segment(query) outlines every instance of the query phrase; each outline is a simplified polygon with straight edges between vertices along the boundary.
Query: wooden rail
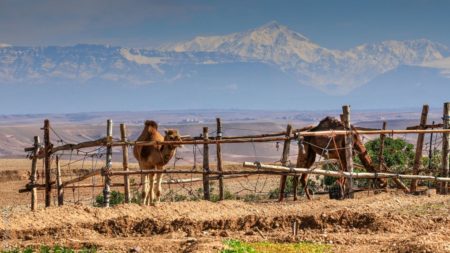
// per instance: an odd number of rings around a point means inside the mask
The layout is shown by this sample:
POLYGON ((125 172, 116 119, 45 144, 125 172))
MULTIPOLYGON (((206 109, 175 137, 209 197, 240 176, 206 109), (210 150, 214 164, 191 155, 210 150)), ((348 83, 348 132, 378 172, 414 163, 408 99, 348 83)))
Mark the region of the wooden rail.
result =
MULTIPOLYGON (((80 144, 66 144, 61 146, 53 147, 51 150, 52 153, 65 150, 70 150, 100 146, 104 146, 110 143, 112 147, 127 145, 150 146, 169 144, 188 145, 218 144, 247 143, 255 143, 268 142, 285 141, 289 139, 295 139, 298 137, 278 137, 250 138, 228 139, 224 137, 219 140, 215 139, 201 140, 171 141, 108 141, 108 138, 102 138, 97 140, 79 143, 80 144)), ((387 135, 392 134, 392 135, 399 134, 415 134, 438 133, 450 133, 450 129, 426 129, 422 130, 358 130, 358 134, 363 135, 376 135, 383 134, 387 135)), ((299 136, 322 136, 345 135, 351 131, 339 130, 334 131, 298 132, 299 136)))
MULTIPOLYGON (((203 181, 203 178, 189 178, 185 179, 175 179, 163 180, 161 184, 182 184, 199 183, 203 181)), ((75 189, 82 188, 103 188, 105 184, 75 184, 75 183, 71 185, 67 185, 63 188, 75 189)), ((221 177, 224 179, 230 179, 241 178, 251 176, 246 174, 240 175, 225 175, 221 177)), ((45 190, 45 184, 38 184, 34 185, 34 190, 45 190)), ((123 183, 112 183, 110 187, 121 188, 126 185, 123 183)), ((23 193, 32 191, 29 186, 28 188, 19 189, 19 193, 23 193)), ((219 174, 214 176, 210 176, 207 180, 219 180, 219 174)), ((143 183, 135 183, 133 184, 129 184, 129 186, 141 186, 143 183)), ((52 185, 52 189, 57 189, 57 186, 52 185)))
POLYGON ((357 179, 366 179, 387 178, 410 179, 418 179, 422 180, 429 181, 450 182, 450 177, 439 177, 420 175, 409 175, 390 173, 378 172, 380 173, 356 172, 352 172, 332 171, 319 169, 303 168, 297 168, 281 166, 276 165, 256 164, 253 162, 244 162, 243 166, 249 168, 253 168, 262 169, 269 172, 283 172, 293 174, 293 173, 300 174, 312 174, 328 176, 333 177, 343 177, 357 179))

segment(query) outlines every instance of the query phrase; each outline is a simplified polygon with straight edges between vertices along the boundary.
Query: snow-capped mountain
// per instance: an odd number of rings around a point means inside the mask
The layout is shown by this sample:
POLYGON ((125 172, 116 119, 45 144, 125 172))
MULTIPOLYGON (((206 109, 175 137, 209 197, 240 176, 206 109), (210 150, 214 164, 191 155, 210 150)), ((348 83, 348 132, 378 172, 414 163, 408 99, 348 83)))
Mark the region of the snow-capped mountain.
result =
MULTIPOLYGON (((26 84, 72 87, 110 87, 115 84, 125 87, 154 87, 158 85, 175 84, 178 90, 183 89, 186 94, 195 89, 194 96, 202 92, 216 92, 222 96, 224 92, 237 96, 235 91, 251 94, 255 89, 266 92, 268 96, 274 94, 281 82, 285 82, 285 89, 292 89, 306 97, 312 94, 322 100, 331 94, 336 95, 351 94, 367 84, 375 88, 374 80, 387 80, 382 76, 389 75, 389 83, 401 82, 406 76, 405 71, 410 74, 419 69, 434 70, 424 72, 428 78, 439 74, 438 82, 443 83, 450 78, 450 51, 447 46, 424 39, 404 41, 387 41, 362 45, 346 50, 339 50, 324 48, 303 35, 275 22, 271 22, 256 29, 222 36, 197 37, 190 41, 164 45, 156 49, 139 49, 98 45, 53 46, 39 47, 20 47, 0 43, 0 83, 4 95, 15 86, 26 84)), ((163 91, 165 87, 158 86, 153 92, 163 91)), ((416 86, 414 90, 420 94, 422 88, 416 86)), ((207 106, 215 106, 217 99, 207 106)), ((196 103, 192 103, 191 107, 198 107, 196 103)))
POLYGON ((406 41, 387 41, 379 43, 361 45, 346 51, 333 50, 321 47, 304 36, 287 28, 275 22, 271 22, 261 27, 249 31, 222 36, 197 37, 190 41, 161 47, 161 50, 180 52, 218 52, 229 55, 236 55, 247 61, 256 61, 276 65, 286 72, 294 73, 302 84, 314 86, 324 91, 337 92, 335 91, 347 92, 366 83, 381 74, 394 69, 402 65, 419 65, 428 66, 433 62, 443 60, 450 55, 450 51, 446 46, 423 39, 406 41))

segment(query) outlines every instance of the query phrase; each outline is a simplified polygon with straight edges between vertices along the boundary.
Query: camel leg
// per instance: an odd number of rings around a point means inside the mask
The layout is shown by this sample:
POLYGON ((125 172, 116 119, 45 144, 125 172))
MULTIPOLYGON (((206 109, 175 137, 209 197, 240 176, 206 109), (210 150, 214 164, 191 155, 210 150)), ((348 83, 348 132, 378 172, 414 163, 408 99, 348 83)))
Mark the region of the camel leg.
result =
POLYGON ((147 204, 146 202, 149 192, 149 179, 148 174, 142 174, 141 176, 142 192, 141 196, 142 200, 141 203, 142 205, 146 205, 147 204))
MULTIPOLYGON (((162 187, 161 188, 162 178, 163 177, 162 173, 158 173, 156 176, 156 204, 160 202, 162 187)), ((163 170, 163 169, 162 165, 161 167, 158 167, 158 170, 163 170)))
MULTIPOLYGON (((296 166, 300 168, 303 167, 306 162, 307 156, 307 151, 306 153, 307 148, 305 148, 303 141, 299 141, 298 146, 298 153, 296 166)), ((293 197, 295 202, 298 198, 297 196, 299 180, 299 175, 298 177, 297 175, 293 177, 293 192, 294 196, 293 197)))
POLYGON ((149 193, 147 197, 147 203, 150 205, 154 205, 154 199, 155 191, 154 187, 155 179, 155 174, 153 173, 151 174, 149 174, 149 193))
MULTIPOLYGON (((311 148, 307 148, 310 146, 306 147, 305 147, 307 155, 306 163, 305 164, 305 168, 309 168, 314 164, 316 156, 316 154, 311 148)), ((304 191, 309 201, 311 198, 309 190, 307 186, 307 182, 308 174, 302 174, 300 181, 302 185, 304 191)))
MULTIPOLYGON (((340 188, 342 199, 345 199, 347 196, 347 190, 349 189, 346 189, 346 178, 344 177, 342 177, 338 179, 338 183, 340 186, 340 188)), ((340 152, 341 163, 342 167, 341 166, 341 171, 347 171, 347 163, 345 157, 346 157, 345 150, 344 150, 340 152)))
POLYGON ((299 180, 299 176, 293 176, 293 200, 296 201, 297 201, 298 197, 297 196, 298 186, 299 180))

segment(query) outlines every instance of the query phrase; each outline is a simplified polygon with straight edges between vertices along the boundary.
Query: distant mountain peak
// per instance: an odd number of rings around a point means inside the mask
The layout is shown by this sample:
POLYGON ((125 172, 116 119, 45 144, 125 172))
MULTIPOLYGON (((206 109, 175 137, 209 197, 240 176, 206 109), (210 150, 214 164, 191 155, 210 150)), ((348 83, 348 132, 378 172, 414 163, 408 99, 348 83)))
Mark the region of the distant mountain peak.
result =
POLYGON ((12 47, 10 46, 12 45, 4 43, 0 43, 0 48, 12 47))
MULTIPOLYGON (((164 46, 160 49, 164 51, 187 52, 218 52, 226 54, 238 56, 247 59, 255 59, 278 63, 294 60, 300 60, 308 62, 318 61, 318 50, 320 47, 312 42, 306 37, 301 34, 291 30, 287 27, 275 21, 272 21, 259 27, 242 32, 219 36, 202 36, 196 37, 192 40, 188 41, 164 46), (284 57, 289 55, 293 57, 284 57)), ((322 52, 330 51, 325 49, 322 52)))
POLYGON ((282 25, 275 21, 272 21, 259 27, 250 31, 253 33, 260 34, 265 34, 270 37, 274 40, 278 37, 283 36, 286 38, 293 40, 302 41, 309 41, 309 39, 305 36, 288 28, 287 26, 282 25))
POLYGON ((252 30, 252 31, 257 32, 262 32, 275 34, 280 33, 296 37, 296 39, 303 40, 309 40, 308 38, 301 34, 290 29, 286 26, 279 23, 277 21, 273 20, 257 28, 252 30))
POLYGON ((280 24, 276 21, 273 20, 261 26, 254 29, 252 30, 261 31, 274 31, 287 30, 289 29, 285 26, 280 24))
MULTIPOLYGON (((102 80, 143 84, 166 82, 188 79, 195 73, 194 69, 201 66, 227 68, 244 63, 268 65, 295 79, 302 85, 310 86, 330 94, 344 94, 364 85, 379 76, 403 66, 417 66, 437 69, 442 76, 450 78, 450 51, 447 46, 425 39, 421 39, 401 41, 391 40, 365 44, 346 50, 329 49, 321 46, 299 33, 275 21, 270 21, 264 25, 244 31, 225 35, 211 36, 198 36, 191 40, 164 46, 158 49, 129 49, 115 46, 78 44, 74 46, 19 48, 0 43, 0 79, 0 83, 17 81, 28 82, 55 80, 102 80)), ((248 73, 250 77, 254 73, 248 73)))

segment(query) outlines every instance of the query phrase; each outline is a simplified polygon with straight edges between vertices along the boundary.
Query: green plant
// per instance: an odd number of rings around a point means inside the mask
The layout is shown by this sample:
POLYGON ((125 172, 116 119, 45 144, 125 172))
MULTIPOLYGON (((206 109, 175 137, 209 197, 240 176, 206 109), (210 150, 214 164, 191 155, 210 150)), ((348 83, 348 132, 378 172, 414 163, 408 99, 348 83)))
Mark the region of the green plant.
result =
MULTIPOLYGON (((294 181, 292 176, 288 176, 286 181, 285 192, 284 191, 285 197, 291 194, 293 194, 294 190, 294 181)), ((314 181, 309 178, 307 181, 307 185, 309 190, 313 192, 313 193, 317 191, 319 186, 318 185, 317 186, 315 181, 314 181)), ((271 199, 275 199, 279 197, 280 190, 279 187, 269 191, 268 196, 271 199)), ((304 190, 300 183, 301 182, 299 182, 297 190, 297 194, 299 195, 303 195, 304 194, 304 190)))
POLYGON ((423 167, 427 169, 429 168, 432 170, 438 170, 441 168, 442 158, 442 151, 435 149, 434 149, 431 154, 431 161, 430 158, 427 156, 422 158, 422 163, 423 167))
POLYGON ((176 202, 188 200, 188 197, 185 195, 184 195, 177 193, 171 189, 161 198, 161 201, 167 201, 176 202))
MULTIPOLYGON (((224 200, 227 200, 236 199, 236 198, 229 190, 225 189, 224 190, 224 200)), ((219 200, 219 194, 213 194, 211 193, 210 196, 210 200, 213 202, 218 202, 219 200)), ((211 188, 211 191, 212 193, 213 188, 211 188)))
MULTIPOLYGON (((407 168, 411 167, 414 161, 415 152, 414 151, 414 145, 409 143, 405 140, 400 138, 395 139, 387 137, 385 138, 383 154, 383 159, 385 163, 388 167, 392 169, 396 172, 404 172, 407 168)), ((366 142, 365 146, 369 154, 375 165, 380 164, 379 157, 380 146, 381 142, 379 137, 378 139, 366 142)))
POLYGON ((224 240, 225 248, 220 253, 254 253, 258 252, 271 253, 281 252, 290 253, 320 253, 331 252, 331 246, 319 243, 308 242, 290 243, 283 243, 261 242, 243 242, 236 240, 224 240))
POLYGON ((223 253, 252 253, 256 252, 256 250, 247 244, 237 240, 226 240, 224 243, 227 247, 220 252, 223 253))
POLYGON ((35 252, 44 253, 76 253, 74 252, 81 253, 93 253, 97 252, 96 248, 85 248, 78 250, 73 249, 69 247, 66 247, 58 245, 51 246, 45 245, 41 245, 38 251, 33 249, 34 248, 28 247, 24 249, 20 249, 18 248, 10 250, 3 250, 0 252, 5 253, 31 253, 35 252))
MULTIPOLYGON (((123 193, 116 191, 112 191, 110 194, 110 206, 114 206, 119 204, 123 204, 125 198, 123 193)), ((100 194, 96 196, 96 205, 94 206, 99 206, 99 207, 104 205, 104 198, 103 193, 100 193, 100 194)))
MULTIPOLYGON (((337 179, 336 177, 324 176, 324 185, 329 187, 330 186, 334 184, 337 179)), ((324 164, 322 167, 323 170, 337 171, 337 167, 331 164, 324 164)))
POLYGON ((266 197, 261 195, 255 194, 247 194, 243 196, 239 199, 241 199, 246 202, 258 201, 263 199, 266 197))

